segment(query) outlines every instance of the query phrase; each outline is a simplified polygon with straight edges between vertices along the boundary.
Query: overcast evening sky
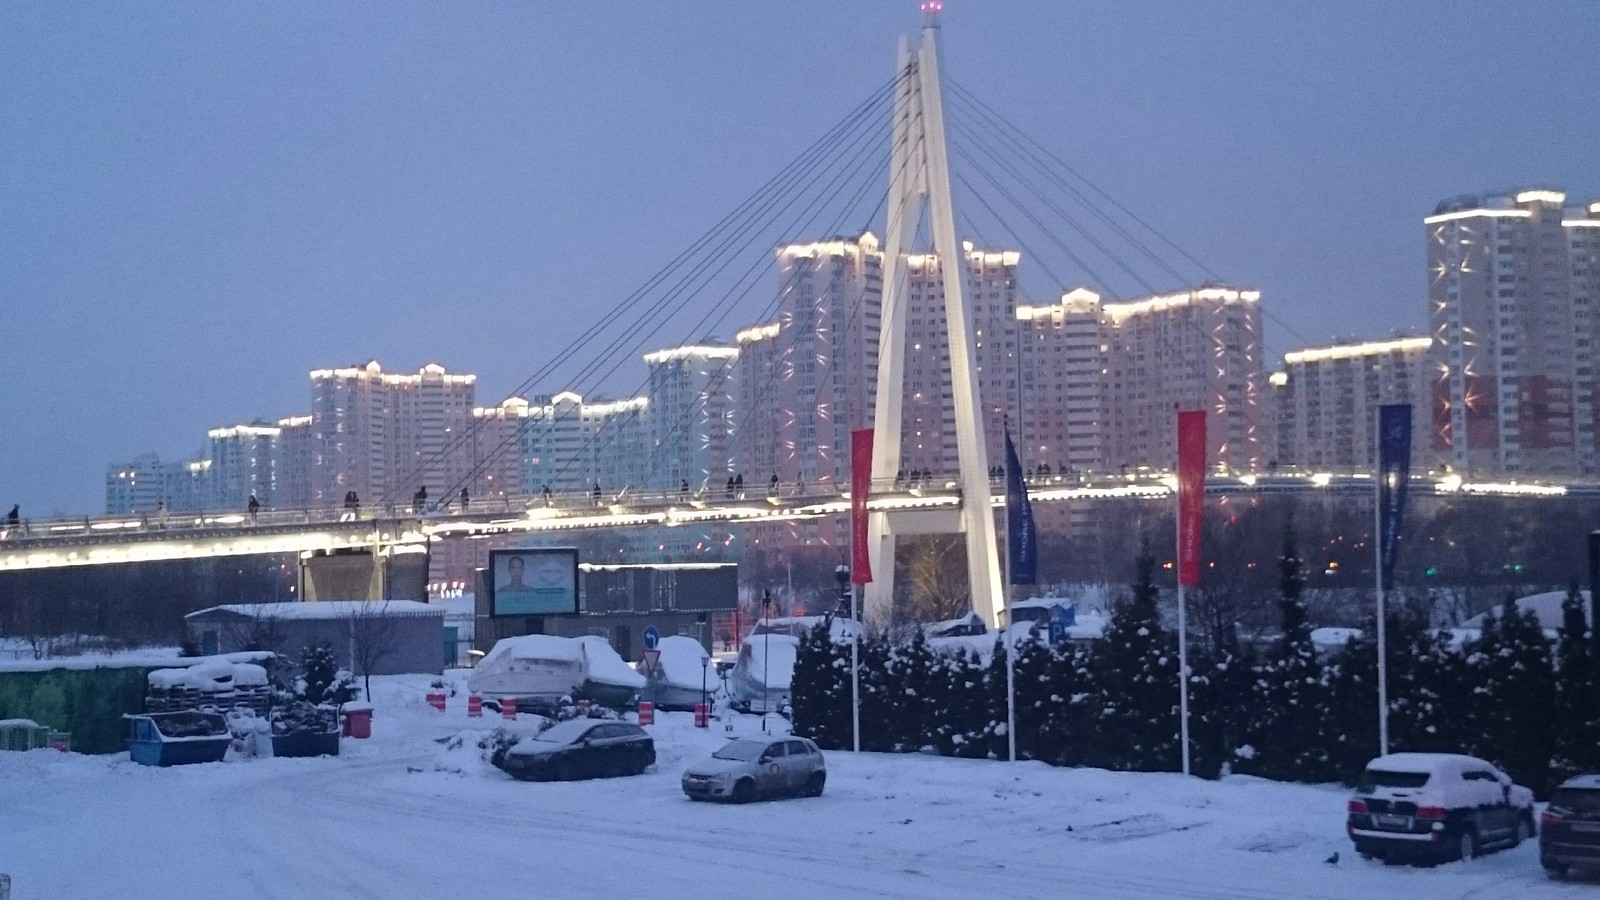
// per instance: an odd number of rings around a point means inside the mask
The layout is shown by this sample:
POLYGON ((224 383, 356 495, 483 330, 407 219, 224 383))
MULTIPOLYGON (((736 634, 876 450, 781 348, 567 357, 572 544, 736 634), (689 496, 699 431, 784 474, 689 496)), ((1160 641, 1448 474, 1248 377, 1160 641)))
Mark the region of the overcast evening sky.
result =
MULTIPOLYGON (((198 453, 208 428, 307 411, 310 369, 379 359, 389 371, 414 371, 427 361, 479 374, 479 402, 494 404, 890 77, 897 36, 919 25, 914 1, 844 0, 729 2, 272 4, 7 2, 0 9, 0 503, 31 514, 101 512, 106 465, 151 450, 170 460, 198 453)), ((1424 326, 1423 217, 1445 196, 1533 185, 1560 186, 1579 199, 1600 194, 1600 2, 1225 2, 1185 3, 947 0, 943 34, 945 72, 1231 282, 1259 287, 1271 316, 1269 350, 1424 326)), ((1049 300, 1059 287, 1032 271, 1023 282, 1033 300, 1049 300)))

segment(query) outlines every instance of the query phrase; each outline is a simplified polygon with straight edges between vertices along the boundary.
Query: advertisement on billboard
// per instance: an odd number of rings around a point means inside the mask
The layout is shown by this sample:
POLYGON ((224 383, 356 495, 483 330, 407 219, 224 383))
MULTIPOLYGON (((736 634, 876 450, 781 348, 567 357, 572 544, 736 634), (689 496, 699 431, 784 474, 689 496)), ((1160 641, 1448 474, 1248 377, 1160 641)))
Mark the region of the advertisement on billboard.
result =
POLYGON ((491 551, 489 565, 490 608, 492 616, 574 615, 579 611, 578 550, 570 548, 554 549, 520 549, 491 551))

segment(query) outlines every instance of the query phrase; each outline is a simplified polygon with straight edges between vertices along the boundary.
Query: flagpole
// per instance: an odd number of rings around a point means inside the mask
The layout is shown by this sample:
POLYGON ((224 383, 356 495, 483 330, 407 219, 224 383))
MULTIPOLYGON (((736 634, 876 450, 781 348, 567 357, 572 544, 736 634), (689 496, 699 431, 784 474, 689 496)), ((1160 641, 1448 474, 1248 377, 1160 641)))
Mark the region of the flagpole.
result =
POLYGON ((850 587, 851 593, 851 630, 852 634, 851 645, 851 685, 852 707, 852 750, 858 755, 861 751, 859 671, 859 641, 860 637, 859 594, 860 590, 858 585, 852 583, 850 587))
POLYGON ((1005 653, 1008 760, 1014 763, 1017 759, 1015 700, 1015 657, 1017 649, 1013 636, 1012 588, 1017 582, 1034 583, 1037 577, 1036 565, 1037 555, 1030 510, 1020 460, 1009 433, 1009 419, 1006 419, 1003 431, 1006 458, 1005 475, 1005 502, 1006 534, 1004 556, 1006 579, 1003 591, 1004 621, 1000 633, 1001 650, 1005 653), (1019 547, 1018 558, 1014 558, 1012 548, 1014 543, 1019 547), (1017 565, 1024 567, 1020 573, 1017 565))
POLYGON ((1005 548, 1006 583, 1003 587, 1005 622, 1002 627, 1001 638, 1006 660, 1008 761, 1013 762, 1017 760, 1016 747, 1015 696, 1015 647, 1010 635, 1013 620, 1011 604, 1012 600, 1012 581, 1013 575, 1010 549, 1012 541, 1011 528, 1010 492, 1007 490, 1007 533, 1005 548))
POLYGON ((1389 746, 1388 733, 1386 636, 1386 600, 1383 577, 1383 479, 1382 450, 1383 436, 1381 427, 1382 407, 1378 406, 1374 415, 1374 528, 1373 537, 1375 567, 1378 719, 1380 755, 1387 755, 1389 746))
MULTIPOLYGON (((1191 775, 1189 735, 1188 684, 1188 667, 1187 656, 1185 591, 1183 581, 1180 575, 1177 590, 1179 677, 1180 697, 1180 733, 1182 773, 1186 776, 1191 775)), ((1180 552, 1182 546, 1180 537, 1180 552)))

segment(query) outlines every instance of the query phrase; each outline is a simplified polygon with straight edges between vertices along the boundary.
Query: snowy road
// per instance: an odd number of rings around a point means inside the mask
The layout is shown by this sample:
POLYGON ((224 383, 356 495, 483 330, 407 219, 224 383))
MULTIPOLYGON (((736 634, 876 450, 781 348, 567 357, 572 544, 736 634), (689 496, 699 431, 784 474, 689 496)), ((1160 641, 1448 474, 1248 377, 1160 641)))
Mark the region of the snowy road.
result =
POLYGON ((14 876, 14 900, 81 897, 378 898, 703 896, 944 898, 1053 896, 1254 900, 1373 896, 1431 898, 1592 896, 1594 885, 1562 885, 1544 879, 1532 844, 1472 862, 1427 869, 1388 867, 1356 860, 1342 832, 1344 792, 1235 778, 1224 782, 931 758, 829 753, 830 783, 823 798, 730 806, 690 803, 676 782, 686 764, 719 744, 723 733, 696 732, 682 714, 660 717, 657 769, 641 777, 566 784, 517 784, 463 752, 443 752, 433 739, 469 726, 464 715, 426 711, 414 686, 397 679, 380 692, 378 732, 369 742, 348 742, 342 759, 257 761, 162 770, 134 766, 124 758, 77 757, 44 751, 0 755, 0 871, 14 876))

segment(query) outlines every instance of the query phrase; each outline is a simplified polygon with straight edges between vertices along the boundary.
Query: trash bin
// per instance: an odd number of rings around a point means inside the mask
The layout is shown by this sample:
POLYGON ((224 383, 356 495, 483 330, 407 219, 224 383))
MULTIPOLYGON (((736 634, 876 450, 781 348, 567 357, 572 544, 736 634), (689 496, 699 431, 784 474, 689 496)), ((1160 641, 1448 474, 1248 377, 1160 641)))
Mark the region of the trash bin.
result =
POLYGON ((343 710, 343 735, 351 738, 362 739, 371 738, 371 722, 373 710, 369 704, 347 704, 343 710))

